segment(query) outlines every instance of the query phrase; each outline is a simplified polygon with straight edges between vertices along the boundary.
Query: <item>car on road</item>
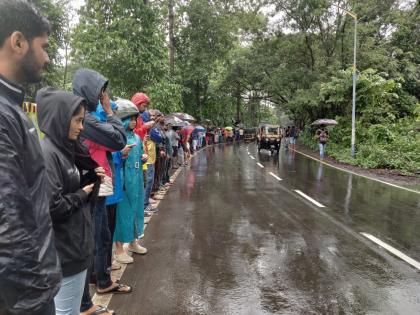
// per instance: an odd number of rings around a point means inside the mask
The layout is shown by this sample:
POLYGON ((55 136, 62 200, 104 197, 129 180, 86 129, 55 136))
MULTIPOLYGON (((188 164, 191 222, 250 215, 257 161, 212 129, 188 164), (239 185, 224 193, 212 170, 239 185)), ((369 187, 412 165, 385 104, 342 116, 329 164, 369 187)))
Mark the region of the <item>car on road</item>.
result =
POLYGON ((263 123, 258 126, 258 130, 257 141, 258 153, 263 149, 265 150, 269 150, 272 155, 276 150, 278 154, 279 153, 281 142, 281 133, 280 126, 278 125, 267 124, 263 123))
POLYGON ((256 137, 256 133, 257 133, 255 128, 246 128, 244 131, 244 141, 247 142, 251 142, 255 141, 256 137))

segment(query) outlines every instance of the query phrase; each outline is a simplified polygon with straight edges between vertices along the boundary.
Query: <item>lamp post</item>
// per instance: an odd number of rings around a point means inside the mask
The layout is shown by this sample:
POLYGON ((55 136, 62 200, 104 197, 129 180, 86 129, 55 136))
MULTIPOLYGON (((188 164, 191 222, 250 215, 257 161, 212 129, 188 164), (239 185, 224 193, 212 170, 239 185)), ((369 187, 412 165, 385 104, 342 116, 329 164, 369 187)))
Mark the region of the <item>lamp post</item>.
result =
POLYGON ((355 157, 356 125, 355 113, 356 111, 356 88, 357 72, 356 63, 357 41, 357 16, 356 14, 352 12, 342 8, 334 4, 332 5, 342 10, 354 19, 354 35, 353 64, 353 78, 352 101, 352 119, 351 142, 351 157, 353 158, 355 157))

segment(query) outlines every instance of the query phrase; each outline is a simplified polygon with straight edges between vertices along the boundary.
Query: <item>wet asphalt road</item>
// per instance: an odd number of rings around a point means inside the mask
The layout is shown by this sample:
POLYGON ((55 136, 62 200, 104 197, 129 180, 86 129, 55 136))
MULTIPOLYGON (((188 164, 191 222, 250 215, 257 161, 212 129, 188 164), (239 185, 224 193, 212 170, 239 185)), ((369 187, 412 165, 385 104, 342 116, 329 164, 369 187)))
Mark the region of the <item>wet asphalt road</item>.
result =
POLYGON ((395 247, 416 260, 420 260, 420 195, 392 187, 328 167, 298 154, 285 153, 272 157, 266 152, 257 153, 254 144, 249 144, 249 156, 246 146, 219 146, 206 149, 193 158, 190 167, 183 170, 159 207, 160 211, 153 218, 146 230, 144 243, 150 252, 145 256, 135 258, 135 263, 128 266, 121 281, 134 285, 134 293, 127 295, 114 295, 109 306, 121 315, 138 314, 420 314, 420 275, 419 271, 364 237, 359 232, 368 233, 395 247), (295 192, 296 188, 326 206, 321 209, 295 192), (275 179, 270 172, 283 180, 275 179))

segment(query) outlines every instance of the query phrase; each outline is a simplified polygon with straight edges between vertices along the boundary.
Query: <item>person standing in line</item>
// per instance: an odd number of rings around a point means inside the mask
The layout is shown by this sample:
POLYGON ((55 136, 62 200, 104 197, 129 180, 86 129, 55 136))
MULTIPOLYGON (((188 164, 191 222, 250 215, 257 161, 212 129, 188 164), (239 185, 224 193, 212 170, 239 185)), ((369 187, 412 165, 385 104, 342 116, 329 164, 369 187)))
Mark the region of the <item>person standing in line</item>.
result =
POLYGON ((131 101, 134 105, 136 105, 139 111, 139 116, 138 114, 136 129, 135 127, 134 131, 141 139, 143 141, 150 128, 154 125, 154 120, 150 121, 149 119, 144 119, 142 118, 150 115, 142 115, 143 113, 147 113, 146 110, 150 103, 150 99, 149 98, 145 93, 137 92, 132 96, 131 101))
MULTIPOLYGON (((155 179, 156 155, 156 146, 155 139, 156 132, 153 128, 149 130, 144 139, 144 145, 145 151, 148 155, 148 158, 146 162, 146 174, 144 196, 144 210, 146 216, 150 216, 152 212, 154 206, 157 202, 151 198, 151 194, 155 179)), ((155 122, 156 118, 156 112, 152 108, 149 112, 151 121, 155 122)))
POLYGON ((172 166, 173 169, 177 169, 178 167, 178 149, 180 137, 178 131, 179 130, 178 127, 174 127, 172 128, 171 137, 171 142, 173 151, 172 166))
MULTIPOLYGON (((63 276, 60 289, 55 298, 56 315, 78 315, 88 268, 92 259, 94 246, 89 199, 95 183, 91 183, 81 188, 80 184, 80 173, 75 164, 75 148, 80 133, 83 128, 83 121, 85 113, 84 99, 63 91, 49 87, 39 90, 36 97, 38 121, 40 129, 45 136, 41 143, 45 160, 48 166, 47 170, 50 195, 49 207, 53 225, 55 241, 61 264, 63 276)), ((98 176, 104 176, 103 169, 98 167, 97 172, 98 176)))
POLYGON ((165 143, 166 153, 166 162, 164 171, 162 179, 162 184, 166 187, 173 185, 170 181, 170 175, 172 167, 173 156, 174 154, 172 140, 174 132, 175 133, 172 129, 172 128, 171 124, 165 124, 164 128, 166 139, 165 143))
POLYGON ((319 129, 316 131, 315 138, 318 140, 320 152, 320 157, 321 159, 324 158, 325 154, 326 144, 328 140, 329 136, 329 134, 327 130, 325 129, 325 125, 321 125, 319 129))
POLYGON ((192 154, 195 154, 199 146, 199 141, 200 137, 199 132, 197 129, 193 129, 191 137, 192 137, 192 154))
POLYGON ((0 281, 2 288, 0 295, 0 314, 39 315, 55 315, 54 297, 57 293, 62 275, 54 239, 51 217, 49 211, 49 203, 47 185, 48 181, 46 165, 42 155, 42 151, 35 126, 22 109, 24 98, 24 91, 21 85, 41 82, 42 71, 50 61, 47 53, 50 24, 28 1, 16 0, 0 0, 0 175, 0 281))
POLYGON ((144 204, 143 169, 142 164, 149 158, 144 153, 141 138, 134 132, 137 122, 139 112, 137 108, 131 101, 120 99, 117 101, 118 107, 117 115, 122 119, 127 135, 127 145, 131 147, 130 150, 122 150, 122 172, 123 196, 122 202, 118 204, 116 215, 116 227, 114 236, 115 248, 115 258, 119 263, 128 264, 134 261, 132 257, 127 254, 123 247, 123 243, 129 243, 128 250, 134 253, 146 255, 147 249, 139 244, 139 239, 143 233, 144 219, 144 204))
POLYGON ((185 155, 183 147, 183 134, 181 133, 181 129, 179 129, 178 128, 177 133, 179 137, 178 144, 178 153, 177 162, 179 167, 185 166, 185 155))
POLYGON ((160 194, 164 192, 164 188, 162 185, 162 179, 166 163, 166 137, 164 129, 164 119, 161 111, 155 110, 157 124, 151 131, 150 135, 152 140, 156 143, 156 152, 155 175, 154 182, 151 193, 153 199, 156 200, 160 198, 155 198, 160 194))
MULTIPOLYGON (((112 153, 112 159, 114 168, 113 177, 113 194, 106 197, 106 208, 108 221, 108 225, 111 235, 111 239, 113 239, 115 230, 116 220, 116 214, 117 204, 123 200, 123 196, 121 179, 121 175, 122 155, 121 151, 117 151, 112 153)), ((107 115, 104 111, 102 105, 98 103, 96 112, 92 114, 94 114, 100 121, 105 122, 107 121, 107 115)), ((110 265, 112 270, 117 270, 122 269, 120 265, 114 263, 112 249, 108 253, 108 265, 110 265)), ((115 114, 118 108, 116 103, 110 100, 111 109, 115 114)), ((126 146, 125 150, 129 151, 130 147, 126 146)))
POLYGON ((119 282, 116 282, 111 279, 109 258, 112 253, 112 241, 108 221, 108 217, 106 209, 106 197, 113 194, 113 177, 114 167, 111 151, 119 151, 125 148, 127 141, 123 124, 119 118, 115 116, 111 108, 110 100, 107 91, 108 80, 96 71, 88 69, 78 69, 75 74, 72 82, 74 94, 85 99, 87 108, 85 116, 81 138, 89 149, 90 156, 105 170, 105 177, 103 183, 101 183, 98 197, 92 211, 93 218, 95 246, 93 266, 89 269, 82 300, 81 311, 82 314, 90 314, 93 312, 101 312, 112 313, 105 308, 98 305, 93 305, 89 290, 89 286, 90 274, 94 271, 97 289, 97 294, 120 293, 130 293, 132 288, 119 282), (103 122, 94 115, 99 101, 106 115, 106 122, 103 122))

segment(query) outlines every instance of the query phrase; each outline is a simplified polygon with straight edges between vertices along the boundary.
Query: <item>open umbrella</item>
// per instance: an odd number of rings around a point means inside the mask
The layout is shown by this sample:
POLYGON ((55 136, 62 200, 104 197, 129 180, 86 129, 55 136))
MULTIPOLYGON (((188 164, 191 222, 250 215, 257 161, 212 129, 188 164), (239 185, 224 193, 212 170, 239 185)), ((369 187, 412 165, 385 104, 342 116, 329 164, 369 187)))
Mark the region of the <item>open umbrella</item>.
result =
POLYGON ((172 115, 177 117, 181 119, 182 120, 192 122, 196 120, 194 117, 186 113, 173 113, 172 115))
POLYGON ((202 126, 198 125, 196 126, 195 126, 194 130, 198 132, 205 132, 206 130, 207 129, 202 126))
POLYGON ((182 127, 186 125, 186 123, 184 121, 177 117, 176 116, 168 115, 169 116, 165 116, 165 124, 170 124, 175 127, 182 127))
POLYGON ((233 127, 227 126, 229 127, 225 127, 226 130, 231 131, 233 130, 233 127))
POLYGON ((310 125, 327 125, 325 126, 332 125, 336 125, 338 124, 336 120, 330 119, 319 119, 315 121, 310 125))

